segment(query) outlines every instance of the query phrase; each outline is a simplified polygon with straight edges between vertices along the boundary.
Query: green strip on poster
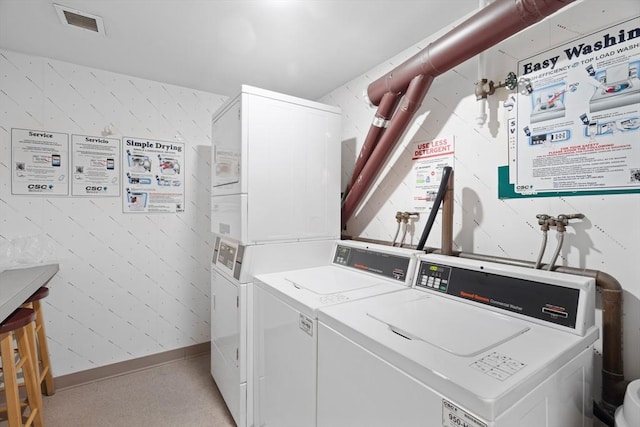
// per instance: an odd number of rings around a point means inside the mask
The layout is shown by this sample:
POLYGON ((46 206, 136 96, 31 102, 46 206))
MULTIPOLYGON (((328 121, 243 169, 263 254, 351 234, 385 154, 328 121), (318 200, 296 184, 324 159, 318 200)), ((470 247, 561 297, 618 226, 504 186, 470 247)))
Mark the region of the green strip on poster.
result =
POLYGON ((498 167, 498 198, 501 199, 524 198, 545 197, 561 197, 574 196, 597 195, 610 195, 627 194, 640 193, 640 189, 618 190, 595 190, 564 192, 544 192, 533 194, 523 194, 515 192, 515 185, 509 182, 509 166, 506 165, 498 167))

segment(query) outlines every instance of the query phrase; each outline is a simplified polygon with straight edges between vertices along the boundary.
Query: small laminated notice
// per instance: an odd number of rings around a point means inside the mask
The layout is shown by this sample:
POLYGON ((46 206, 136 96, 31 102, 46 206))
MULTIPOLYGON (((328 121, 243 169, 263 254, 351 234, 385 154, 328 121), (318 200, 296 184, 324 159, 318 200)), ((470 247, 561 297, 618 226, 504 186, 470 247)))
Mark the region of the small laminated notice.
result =
POLYGON ((487 427, 487 424, 454 404, 443 398, 442 405, 442 427, 487 427))
POLYGON ((299 318, 299 326, 301 330, 302 330, 310 336, 313 336, 313 323, 312 319, 311 319, 306 316, 300 313, 299 318))

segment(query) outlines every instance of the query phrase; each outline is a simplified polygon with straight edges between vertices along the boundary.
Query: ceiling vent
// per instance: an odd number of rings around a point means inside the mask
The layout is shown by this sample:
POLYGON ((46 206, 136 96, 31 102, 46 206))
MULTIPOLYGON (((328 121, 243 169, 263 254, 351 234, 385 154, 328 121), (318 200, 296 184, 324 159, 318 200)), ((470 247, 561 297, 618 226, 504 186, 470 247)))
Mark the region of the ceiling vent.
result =
POLYGON ((86 30, 103 35, 105 34, 103 22, 101 17, 60 5, 54 4, 58 16, 62 24, 66 26, 70 26, 74 28, 86 30))

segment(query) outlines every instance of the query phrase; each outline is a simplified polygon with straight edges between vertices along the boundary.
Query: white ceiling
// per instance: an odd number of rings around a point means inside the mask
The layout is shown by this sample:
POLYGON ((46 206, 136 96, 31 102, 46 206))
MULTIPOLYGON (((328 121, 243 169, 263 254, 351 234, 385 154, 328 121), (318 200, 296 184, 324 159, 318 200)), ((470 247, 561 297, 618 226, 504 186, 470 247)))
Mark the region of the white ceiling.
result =
POLYGON ((0 48, 36 55, 228 96, 236 92, 240 84, 248 84, 310 99, 317 99, 476 9, 479 0, 0 0, 0 48), (55 14, 54 2, 103 18, 106 36, 100 36, 90 31, 63 25, 55 14))

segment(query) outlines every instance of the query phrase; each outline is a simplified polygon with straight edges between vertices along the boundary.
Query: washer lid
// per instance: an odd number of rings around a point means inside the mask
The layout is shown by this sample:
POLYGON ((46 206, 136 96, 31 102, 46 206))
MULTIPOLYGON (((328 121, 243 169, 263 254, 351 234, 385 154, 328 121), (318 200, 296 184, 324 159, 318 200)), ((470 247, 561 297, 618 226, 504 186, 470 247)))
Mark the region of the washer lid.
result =
POLYGON ((380 285, 389 281, 375 279, 364 276, 360 273, 333 267, 327 268, 320 267, 308 270, 295 270, 286 272, 282 274, 282 278, 298 289, 303 289, 318 295, 329 295, 339 293, 348 292, 356 290, 380 285))
POLYGON ((388 307, 379 307, 366 313, 371 317, 388 325, 391 330, 409 339, 422 341, 458 356, 475 356, 526 332, 530 329, 525 323, 513 318, 466 304, 461 304, 442 298, 433 298, 425 295, 425 297, 388 307), (415 322, 415 318, 426 320, 419 323, 415 322))

